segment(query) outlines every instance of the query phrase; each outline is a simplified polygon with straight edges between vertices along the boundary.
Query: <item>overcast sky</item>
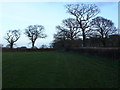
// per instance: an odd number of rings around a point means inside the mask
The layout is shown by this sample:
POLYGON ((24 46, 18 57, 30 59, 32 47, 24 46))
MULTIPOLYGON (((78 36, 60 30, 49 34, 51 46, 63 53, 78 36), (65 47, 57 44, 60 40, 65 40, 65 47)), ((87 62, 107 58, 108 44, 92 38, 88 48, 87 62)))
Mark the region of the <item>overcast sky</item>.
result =
MULTIPOLYGON (((4 38, 5 35, 8 30, 20 29, 21 33, 21 37, 20 38, 16 43, 17 47, 25 46, 30 47, 31 47, 31 44, 27 44, 31 41, 24 35, 25 28, 29 26, 30 25, 43 25, 45 28, 45 32, 48 36, 47 38, 43 39, 38 39, 35 44, 35 46, 39 47, 44 44, 48 45, 52 42, 54 33, 56 33, 56 28, 54 28, 58 25, 61 25, 62 20, 68 18, 72 16, 66 12, 65 4, 70 4, 70 2, 5 2, 1 2, 0 5, 0 44, 4 44, 5 47, 7 45, 7 41, 4 38)), ((116 27, 118 27, 118 3, 116 2, 93 2, 100 8, 101 12, 96 16, 101 16, 111 20, 114 22, 116 27)), ((78 3, 80 4, 85 2, 71 2, 72 3, 78 3)))

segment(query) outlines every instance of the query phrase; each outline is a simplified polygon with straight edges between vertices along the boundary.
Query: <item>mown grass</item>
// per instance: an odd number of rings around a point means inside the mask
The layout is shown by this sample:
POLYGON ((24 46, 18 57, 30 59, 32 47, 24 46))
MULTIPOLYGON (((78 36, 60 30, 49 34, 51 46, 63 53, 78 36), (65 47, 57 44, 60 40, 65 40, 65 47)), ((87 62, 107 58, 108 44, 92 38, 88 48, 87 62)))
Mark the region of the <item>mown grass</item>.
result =
POLYGON ((58 52, 51 51, 47 52, 7 52, 3 53, 3 58, 2 62, 3 70, 2 74, 3 76, 3 88, 118 88, 118 62, 116 61, 101 59, 96 57, 83 55, 77 53, 69 52, 58 52))

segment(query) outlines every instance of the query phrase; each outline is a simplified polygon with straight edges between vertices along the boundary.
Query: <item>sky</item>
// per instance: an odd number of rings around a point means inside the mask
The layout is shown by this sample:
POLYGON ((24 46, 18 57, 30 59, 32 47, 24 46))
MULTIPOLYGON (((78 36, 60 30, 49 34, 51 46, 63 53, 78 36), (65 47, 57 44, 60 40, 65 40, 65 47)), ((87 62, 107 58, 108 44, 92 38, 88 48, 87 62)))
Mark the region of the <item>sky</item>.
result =
MULTIPOLYGON (((66 11, 65 5, 73 3, 73 4, 77 3, 81 4, 82 3, 87 3, 85 2, 52 2, 48 1, 50 2, 0 2, 0 44, 2 44, 5 46, 7 45, 7 41, 4 38, 8 30, 13 30, 18 29, 21 31, 21 35, 20 39, 16 42, 16 47, 27 46, 27 47, 31 47, 30 41, 28 38, 24 33, 26 28, 30 25, 43 25, 45 28, 45 32, 43 33, 47 34, 48 37, 44 39, 37 39, 36 43, 35 44, 38 48, 42 46, 40 45, 44 45, 42 44, 49 46, 50 42, 51 44, 54 38, 53 37, 53 36, 56 32, 57 31, 55 27, 58 25, 61 25, 62 21, 62 20, 73 16, 69 15, 66 11)), ((101 12, 96 16, 101 16, 105 18, 109 19, 113 21, 116 27, 118 27, 118 3, 116 2, 91 2, 89 3, 94 3, 99 7, 101 12)))

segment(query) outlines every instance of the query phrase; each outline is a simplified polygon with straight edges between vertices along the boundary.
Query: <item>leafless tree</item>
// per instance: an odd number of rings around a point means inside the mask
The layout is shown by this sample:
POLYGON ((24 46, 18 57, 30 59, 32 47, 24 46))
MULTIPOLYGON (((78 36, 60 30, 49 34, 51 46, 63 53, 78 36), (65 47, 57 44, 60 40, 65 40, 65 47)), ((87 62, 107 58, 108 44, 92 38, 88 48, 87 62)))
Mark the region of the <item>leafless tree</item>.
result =
POLYGON ((100 11, 98 7, 94 4, 70 4, 66 5, 66 6, 68 14, 69 13, 75 17, 77 22, 79 23, 79 25, 78 29, 79 27, 82 32, 83 42, 83 46, 85 46, 86 35, 86 31, 89 30, 90 24, 90 22, 91 18, 95 17, 100 11))
POLYGON ((47 35, 43 33, 44 29, 45 28, 41 25, 31 25, 26 28, 28 29, 25 29, 25 34, 29 39, 30 41, 31 39, 32 47, 33 49, 34 47, 35 41, 39 38, 46 38, 47 36, 47 35))
POLYGON ((20 31, 18 30, 10 30, 7 32, 7 36, 6 34, 5 38, 9 44, 8 44, 12 50, 14 44, 20 37, 20 31))
POLYGON ((58 31, 57 30, 57 34, 54 35, 55 40, 54 41, 54 46, 57 48, 62 48, 67 50, 68 49, 76 46, 77 43, 75 43, 80 41, 77 39, 80 39, 81 31, 77 29, 80 29, 78 28, 79 26, 78 22, 74 19, 72 18, 68 18, 62 21, 62 25, 60 26, 58 26, 56 27, 58 31))
POLYGON ((115 27, 113 22, 112 21, 99 16, 99 17, 94 18, 91 22, 91 31, 90 31, 92 36, 95 35, 99 37, 99 39, 100 37, 104 47, 105 45, 105 41, 109 36, 110 35, 115 34, 117 30, 116 27, 115 27))
POLYGON ((58 30, 58 34, 56 35, 59 35, 59 39, 61 36, 61 38, 69 40, 73 40, 78 39, 80 35, 80 31, 78 29, 80 28, 76 28, 80 25, 76 22, 76 20, 72 18, 69 18, 62 21, 63 26, 62 24, 62 26, 58 26, 56 27, 58 30))

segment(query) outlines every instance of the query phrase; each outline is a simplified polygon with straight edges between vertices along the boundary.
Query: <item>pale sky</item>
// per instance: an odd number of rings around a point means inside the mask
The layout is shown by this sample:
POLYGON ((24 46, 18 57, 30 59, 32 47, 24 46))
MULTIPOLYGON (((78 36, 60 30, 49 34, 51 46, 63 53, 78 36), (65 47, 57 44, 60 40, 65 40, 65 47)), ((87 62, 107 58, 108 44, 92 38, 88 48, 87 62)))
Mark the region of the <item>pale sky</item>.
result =
MULTIPOLYGON (((29 26, 30 25, 43 25, 45 28, 45 32, 48 36, 47 38, 43 39, 37 39, 35 46, 39 47, 44 44, 47 45, 53 41, 53 36, 56 32, 56 28, 54 28, 58 25, 61 25, 63 19, 65 19, 71 17, 71 15, 67 13, 66 14, 66 10, 65 6, 66 4, 75 3, 85 3, 83 2, 1 2, 0 5, 0 44, 2 44, 5 46, 7 45, 7 41, 4 38, 5 35, 8 30, 20 29, 21 33, 21 37, 20 38, 16 43, 17 47, 25 46, 30 47, 31 47, 31 44, 27 44, 31 41, 24 35, 25 29, 25 28, 29 26)), ((108 19, 112 20, 115 24, 116 27, 118 27, 118 3, 116 2, 93 2, 100 8, 101 12, 96 16, 101 16, 108 19)))

